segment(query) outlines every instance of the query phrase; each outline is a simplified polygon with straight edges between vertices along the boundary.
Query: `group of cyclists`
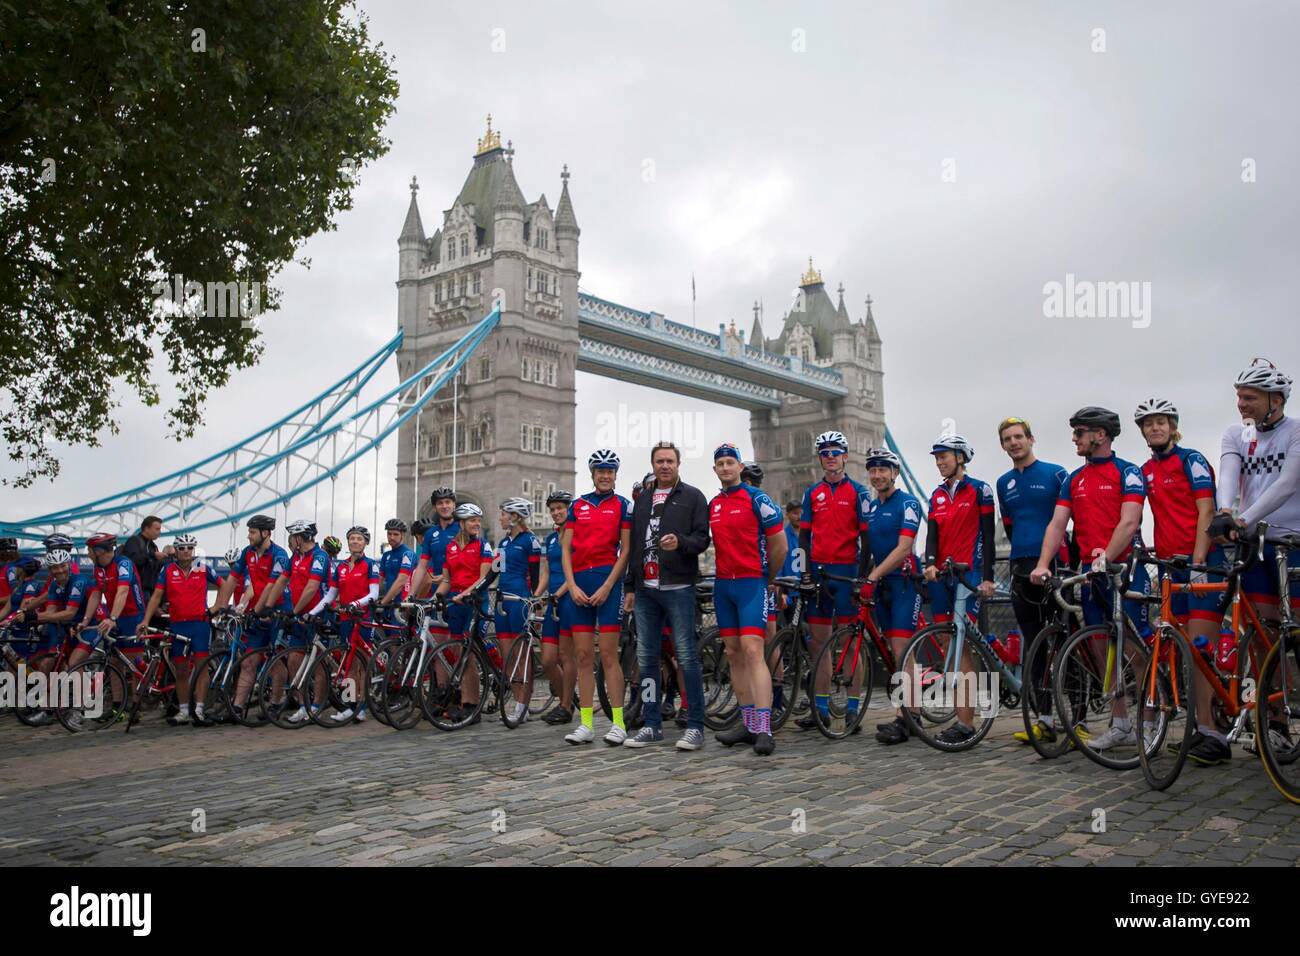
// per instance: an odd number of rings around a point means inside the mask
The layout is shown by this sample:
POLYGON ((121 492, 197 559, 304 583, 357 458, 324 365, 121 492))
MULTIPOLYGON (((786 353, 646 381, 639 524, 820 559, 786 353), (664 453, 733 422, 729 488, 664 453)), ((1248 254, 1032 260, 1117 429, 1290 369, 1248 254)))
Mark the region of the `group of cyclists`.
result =
MULTIPOLYGON (((865 484, 851 474, 849 444, 842 432, 826 430, 813 443, 822 475, 798 501, 779 507, 760 490, 763 470, 728 442, 714 452, 714 470, 723 489, 709 502, 717 619, 744 712, 744 725, 718 735, 722 744, 752 743, 757 754, 772 753, 771 710, 785 704, 762 662, 764 645, 796 589, 818 585, 806 617, 813 655, 836 627, 867 608, 897 657, 918 628, 924 603, 931 623, 979 613, 979 603, 995 596, 995 521, 999 513, 1010 547, 1010 597, 1019 630, 1029 641, 1059 614, 1047 591, 1049 578, 1069 567, 1125 562, 1141 542, 1143 511, 1150 504, 1158 558, 1186 557, 1193 566, 1227 567, 1226 550, 1260 520, 1280 529, 1300 529, 1300 423, 1284 414, 1293 380, 1269 362, 1257 358, 1234 378, 1239 420, 1224 431, 1216 470, 1204 453, 1182 447, 1177 406, 1163 397, 1140 401, 1131 416, 1151 454, 1142 466, 1119 457, 1113 448, 1123 426, 1120 414, 1099 406, 1084 406, 1068 419, 1079 464, 1073 470, 1036 458, 1030 421, 1008 416, 996 428, 1011 467, 992 484, 969 473, 976 449, 962 435, 943 435, 931 447, 940 482, 924 504, 898 485, 901 461, 890 449, 870 448, 863 461, 865 484), (914 547, 923 521, 927 527, 923 554, 914 547)), ((73 556, 74 542, 58 533, 45 539, 45 558, 19 557, 15 538, 0 539, 0 625, 9 629, 6 654, 31 658, 66 640, 69 666, 91 654, 107 633, 125 650, 166 612, 180 708, 167 722, 210 726, 200 686, 190 701, 190 669, 208 654, 212 617, 228 607, 239 607, 249 648, 269 649, 284 633, 293 652, 306 654, 316 618, 333 617, 344 642, 360 627, 364 640, 401 605, 442 595, 447 612, 431 618, 436 637, 458 638, 485 613, 489 594, 548 598, 541 628, 541 669, 560 702, 542 718, 548 725, 572 725, 576 690, 579 724, 564 737, 572 745, 593 741, 594 653, 604 655, 631 605, 622 592, 631 548, 633 502, 614 491, 621 463, 616 452, 600 448, 586 461, 593 488, 580 495, 556 490, 545 500, 554 528, 542 540, 531 531, 533 504, 522 497, 500 502, 498 535, 490 535, 482 509, 443 487, 432 492, 432 519, 409 526, 397 517, 385 523, 386 546, 377 560, 367 555, 372 533, 360 526, 319 541, 316 525, 301 519, 287 524, 288 550, 273 541, 276 519, 260 514, 247 520, 247 545, 227 552, 227 574, 196 558, 196 536, 180 533, 150 595, 111 533, 86 539, 87 562, 73 556)), ((1196 732, 1189 758, 1206 767, 1230 760, 1229 742, 1210 716, 1209 687, 1196 674, 1196 732)), ((1222 625, 1222 607, 1215 595, 1178 594, 1173 611, 1191 635, 1212 638, 1222 625)), ((495 637, 504 655, 529 626, 527 601, 502 601, 495 606, 495 637)), ((1268 547, 1241 584, 1258 607, 1276 609, 1279 590, 1268 547)), ((1133 717, 1117 705, 1105 729, 1084 738, 1097 751, 1134 744, 1133 717)), ((1089 625, 1106 620, 1113 602, 1101 578, 1083 585, 1080 604, 1089 625)), ((876 728, 883 745, 904 744, 913 733, 902 711, 876 728)), ((976 734, 970 710, 958 707, 956 720, 938 739, 957 744, 976 734)), ((1050 713, 1015 737, 1053 739, 1063 731, 1050 713)), ((236 707, 247 703, 258 659, 250 655, 239 678, 236 707)), ((616 706, 606 743, 636 747, 616 706)), ((608 699, 624 700, 621 670, 603 668, 608 699)), ((1179 584, 1214 580, 1215 572, 1166 570, 1179 584)), ((698 722, 691 721, 677 747, 693 751, 703 744, 698 722)), ((1124 607, 1140 630, 1146 628, 1147 605, 1128 601, 1124 607)), ((365 699, 334 716, 341 722, 366 719, 365 699)), ((1148 589, 1145 569, 1137 563, 1127 591, 1148 589)), ((815 685, 810 706, 825 714, 829 697, 815 685)), ((633 497, 656 486, 652 473, 634 487, 633 497)), ((304 703, 289 719, 310 718, 304 703)), ((814 727, 812 711, 795 726, 814 727)), ((1285 720, 1269 732, 1289 735, 1285 720)))

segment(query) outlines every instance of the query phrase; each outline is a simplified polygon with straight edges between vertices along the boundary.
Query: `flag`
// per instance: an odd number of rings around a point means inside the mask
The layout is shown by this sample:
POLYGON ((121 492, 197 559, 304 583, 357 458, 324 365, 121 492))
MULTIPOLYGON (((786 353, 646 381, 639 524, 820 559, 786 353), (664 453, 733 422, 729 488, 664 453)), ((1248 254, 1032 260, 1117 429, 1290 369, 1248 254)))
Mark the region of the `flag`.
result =
POLYGON ((695 302, 696 300, 696 291, 695 278, 692 272, 692 301, 695 302))

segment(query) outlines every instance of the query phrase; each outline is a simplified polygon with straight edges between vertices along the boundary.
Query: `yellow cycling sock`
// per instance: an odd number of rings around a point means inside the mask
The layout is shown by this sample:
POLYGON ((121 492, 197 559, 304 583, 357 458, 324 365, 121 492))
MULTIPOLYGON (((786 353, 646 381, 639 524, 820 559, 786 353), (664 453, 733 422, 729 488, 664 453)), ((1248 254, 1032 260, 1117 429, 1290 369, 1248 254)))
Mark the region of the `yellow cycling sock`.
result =
POLYGON ((623 708, 619 707, 612 707, 612 720, 614 725, 622 729, 626 729, 624 724, 623 715, 623 708))
POLYGON ((581 723, 589 729, 593 726, 593 707, 584 707, 580 709, 581 723))

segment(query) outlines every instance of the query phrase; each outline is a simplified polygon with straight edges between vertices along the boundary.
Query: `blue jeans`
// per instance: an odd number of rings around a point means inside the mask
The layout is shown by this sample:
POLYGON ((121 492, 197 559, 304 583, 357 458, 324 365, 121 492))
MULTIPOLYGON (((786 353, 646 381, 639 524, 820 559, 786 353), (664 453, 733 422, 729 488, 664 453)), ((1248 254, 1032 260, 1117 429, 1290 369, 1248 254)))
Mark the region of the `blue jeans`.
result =
POLYGON ((695 632, 695 595, 692 587, 671 590, 641 589, 636 592, 634 610, 636 626, 638 660, 641 678, 642 710, 645 725, 657 730, 662 727, 660 664, 660 652, 664 622, 670 627, 677 661, 683 672, 688 713, 688 728, 703 731, 703 679, 695 632), (653 697, 645 700, 646 681, 653 697))

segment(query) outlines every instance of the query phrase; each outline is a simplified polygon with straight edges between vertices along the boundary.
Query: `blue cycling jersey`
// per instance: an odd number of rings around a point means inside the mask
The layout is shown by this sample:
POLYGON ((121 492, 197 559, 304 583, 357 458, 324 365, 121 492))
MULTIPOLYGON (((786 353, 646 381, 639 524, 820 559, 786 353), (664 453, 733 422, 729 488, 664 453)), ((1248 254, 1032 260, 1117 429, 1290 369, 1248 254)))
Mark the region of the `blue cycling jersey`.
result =
POLYGON ((379 560, 380 571, 382 580, 381 597, 390 589, 400 573, 412 574, 418 560, 413 550, 404 544, 383 553, 379 560))
POLYGON ((544 548, 548 570, 548 589, 550 593, 554 593, 566 583, 562 563, 562 549, 560 539, 560 531, 552 531, 545 541, 544 548))
POLYGON ((500 540, 495 558, 494 567, 500 575, 497 585, 502 592, 517 595, 526 595, 531 593, 530 568, 537 565, 541 556, 541 545, 531 532, 525 531, 513 536, 507 535, 500 540))
MULTIPOLYGON (((920 502, 912 495, 896 487, 887 498, 874 498, 869 501, 867 513, 869 539, 874 564, 880 564, 898 546, 900 539, 905 537, 915 541, 921 522, 922 514, 920 502)), ((916 560, 914 554, 903 566, 890 572, 886 577, 900 577, 907 566, 916 571, 916 560)))
POLYGON ((1011 541, 1010 559, 1039 557, 1046 530, 1052 519, 1062 488, 1070 475, 1062 466, 1038 460, 1024 469, 1013 468, 998 479, 996 487, 998 500, 1004 525, 1008 527, 1011 541))

